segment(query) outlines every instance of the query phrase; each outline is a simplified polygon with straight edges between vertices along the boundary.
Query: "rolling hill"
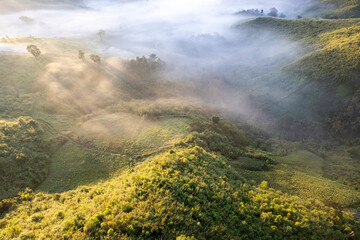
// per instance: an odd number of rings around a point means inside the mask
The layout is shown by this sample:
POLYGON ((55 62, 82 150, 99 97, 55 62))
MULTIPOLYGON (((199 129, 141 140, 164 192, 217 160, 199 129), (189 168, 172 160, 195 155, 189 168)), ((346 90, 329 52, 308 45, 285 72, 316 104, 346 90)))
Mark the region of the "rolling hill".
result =
MULTIPOLYGON (((321 20, 311 19, 289 20, 270 18, 259 18, 240 24, 237 28, 251 28, 260 31, 266 30, 275 32, 301 44, 304 49, 304 54, 281 68, 251 80, 254 94, 263 96, 269 92, 274 92, 271 98, 281 105, 283 113, 289 113, 289 118, 282 121, 282 127, 291 128, 291 124, 295 124, 294 119, 316 123, 320 122, 327 132, 331 132, 338 137, 340 141, 353 140, 360 134, 358 127, 359 111, 359 59, 359 20, 321 20)), ((275 101, 266 98, 261 101, 275 101)))
MULTIPOLYGON (((360 235, 359 221, 360 193, 359 103, 360 19, 299 19, 257 18, 240 22, 233 29, 248 31, 250 40, 270 32, 300 46, 301 51, 292 58, 279 60, 272 68, 240 69, 244 82, 228 82, 224 84, 197 82, 191 80, 175 81, 160 74, 165 63, 153 55, 124 60, 96 51, 95 47, 80 40, 64 38, 4 37, 0 42, 25 49, 29 44, 40 47, 41 55, 36 58, 26 53, 0 54, 0 194, 0 239, 247 239, 358 239, 360 235), (238 93, 247 92, 255 113, 260 109, 268 115, 253 124, 229 113, 203 96, 218 96, 216 91, 230 88, 238 93)), ((351 17, 356 11, 357 1, 342 2, 324 1, 333 4, 339 17, 351 17)))

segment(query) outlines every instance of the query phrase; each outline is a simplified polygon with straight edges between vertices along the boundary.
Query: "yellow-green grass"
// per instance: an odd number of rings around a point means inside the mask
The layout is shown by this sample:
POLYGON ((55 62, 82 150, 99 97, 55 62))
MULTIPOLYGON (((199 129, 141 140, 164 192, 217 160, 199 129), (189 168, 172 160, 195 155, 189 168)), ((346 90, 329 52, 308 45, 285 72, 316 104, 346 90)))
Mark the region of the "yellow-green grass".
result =
MULTIPOLYGON (((40 48, 42 54, 36 59, 29 54, 25 54, 0 55, 0 79, 1 85, 0 89, 1 97, 1 105, 4 106, 0 113, 2 118, 11 117, 17 117, 23 115, 30 115, 39 110, 46 110, 45 105, 52 104, 54 96, 50 96, 49 86, 44 78, 49 76, 49 72, 54 71, 48 67, 54 62, 63 62, 68 63, 76 60, 76 56, 78 49, 87 49, 84 45, 76 41, 61 39, 44 39, 29 37, 20 38, 19 36, 8 39, 3 38, 0 42, 4 43, 20 45, 26 49, 26 45, 35 44, 40 48)), ((56 113, 56 108, 62 110, 61 104, 55 108, 53 103, 52 106, 47 106, 47 110, 51 110, 56 113)), ((70 111, 66 109, 68 113, 70 111)))
MULTIPOLYGON (((239 25, 239 27, 251 27, 253 30, 258 28, 271 30, 284 35, 289 38, 296 41, 300 41, 307 46, 313 46, 307 50, 308 53, 294 62, 284 68, 285 73, 290 77, 301 80, 301 78, 311 82, 320 82, 326 86, 338 86, 342 84, 347 84, 358 87, 354 81, 356 81, 354 74, 359 71, 359 55, 360 49, 359 45, 360 39, 359 31, 360 25, 360 20, 317 20, 313 19, 293 20, 289 20, 269 18, 259 18, 239 25)), ((277 77, 279 74, 275 74, 277 77)))
POLYGON ((257 33, 264 30, 273 32, 298 43, 303 47, 303 55, 287 65, 249 81, 255 94, 266 99, 262 102, 275 101, 270 105, 274 114, 281 115, 287 114, 301 121, 307 121, 325 129, 342 141, 356 138, 359 132, 359 125, 357 121, 357 107, 359 103, 359 96, 360 50, 359 19, 329 20, 304 19, 294 20, 267 18, 258 18, 239 24, 239 28, 245 28, 257 33), (273 107, 276 103, 279 107, 278 111, 273 107))
POLYGON ((306 12, 307 12, 311 11, 312 15, 325 17, 326 18, 356 18, 360 17, 360 1, 358 0, 318 0, 316 1, 311 3, 306 12))
POLYGON ((167 119, 156 122, 142 121, 137 122, 139 130, 131 134, 127 133, 137 124, 134 120, 135 116, 129 119, 128 115, 124 114, 121 121, 116 117, 117 122, 115 127, 110 120, 113 120, 114 114, 109 115, 103 115, 91 120, 92 123, 82 125, 82 129, 71 134, 65 138, 65 145, 62 146, 52 155, 49 174, 46 180, 39 186, 39 190, 50 192, 59 192, 69 190, 85 184, 96 183, 97 181, 106 179, 114 174, 130 167, 137 161, 142 161, 142 156, 150 155, 162 150, 163 148, 170 147, 183 138, 187 131, 187 119, 167 119), (94 135, 90 126, 96 126, 101 131, 94 135), (101 129, 96 123, 101 123, 101 129), (87 129, 90 133, 85 133, 87 129), (124 115, 128 117, 125 120, 124 115), (105 117, 109 122, 104 119, 105 117))
POLYGON ((93 183, 99 180, 108 178, 111 173, 127 164, 127 161, 118 157, 103 153, 89 150, 77 145, 73 142, 70 141, 63 146, 52 156, 50 165, 49 174, 46 179, 37 189, 47 192, 60 192, 76 188, 81 185, 93 183))
MULTIPOLYGON (((130 91, 137 91, 137 98, 143 94, 142 89, 133 89, 133 85, 119 84, 122 80, 112 69, 115 60, 104 61, 100 66, 90 62, 87 58, 88 54, 94 52, 87 46, 72 39, 50 39, 27 37, 2 38, 3 43, 15 44, 25 46, 32 44, 38 45, 42 53, 37 59, 30 55, 1 55, 1 84, 1 98, 6 108, 0 112, 2 118, 8 118, 16 116, 29 115, 33 117, 45 131, 44 138, 50 145, 49 152, 51 159, 50 169, 48 178, 39 188, 45 191, 56 192, 72 189, 80 185, 94 183, 111 175, 136 161, 172 145, 182 138, 187 132, 188 116, 192 114, 191 104, 185 99, 181 100, 176 98, 150 101, 146 100, 131 101, 131 96, 125 94, 130 91), (77 55, 79 50, 87 52, 85 61, 80 60, 77 55), (127 101, 122 99, 127 95, 127 101)), ((35 189, 35 185, 28 185, 35 189)))
POLYGON ((24 117, 11 121, 0 120, 0 193, 0 199, 8 198, 12 197, 27 187, 35 187, 45 179, 47 175, 48 169, 49 158, 47 154, 47 146, 43 136, 43 131, 39 124, 29 117, 24 117))
POLYGON ((265 17, 267 18, 261 18, 251 19, 245 22, 241 22, 234 26, 237 28, 250 27, 252 31, 260 30, 264 30, 264 29, 281 34, 285 34, 285 37, 292 40, 301 40, 310 42, 314 42, 314 38, 315 38, 321 34, 334 31, 343 28, 349 27, 356 26, 360 24, 360 19, 339 19, 335 20, 321 19, 299 19, 295 20, 289 19, 271 18, 265 17))
POLYGON ((19 198, 15 209, 6 214, 0 223, 0 238, 11 239, 21 238, 46 239, 152 239, 174 239, 178 237, 192 236, 196 239, 231 239, 309 239, 351 239, 359 234, 359 225, 346 214, 325 206, 318 201, 307 201, 268 188, 266 181, 256 188, 235 179, 237 174, 229 166, 229 162, 222 157, 208 153, 203 149, 195 146, 187 148, 173 148, 171 152, 159 154, 141 163, 130 172, 124 172, 119 176, 92 186, 84 186, 61 194, 31 193, 23 193, 19 198))
MULTIPOLYGON (((251 171, 244 169, 236 168, 243 176, 249 180, 252 180, 258 183, 264 180, 268 181, 270 186, 283 191, 284 192, 294 194, 306 199, 316 199, 333 206, 340 207, 358 206, 360 202, 360 192, 354 188, 334 179, 327 178, 326 167, 329 163, 327 161, 313 153, 303 150, 298 150, 284 157, 280 157, 276 158, 277 165, 272 165, 269 171, 251 171)), ((335 169, 340 170, 339 166, 333 166, 335 169)))

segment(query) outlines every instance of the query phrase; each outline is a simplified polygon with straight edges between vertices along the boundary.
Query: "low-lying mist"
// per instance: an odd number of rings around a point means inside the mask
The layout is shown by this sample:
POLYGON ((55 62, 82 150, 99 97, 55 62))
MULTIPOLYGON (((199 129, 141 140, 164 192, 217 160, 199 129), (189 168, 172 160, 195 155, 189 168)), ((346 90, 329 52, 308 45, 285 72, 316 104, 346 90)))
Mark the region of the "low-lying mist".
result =
MULTIPOLYGON (((104 65, 100 75, 88 69, 85 65, 79 66, 72 70, 72 62, 52 62, 47 65, 46 72, 41 78, 41 82, 47 86, 51 94, 56 95, 62 101, 76 102, 77 107, 87 113, 92 110, 88 107, 95 104, 100 105, 98 95, 103 99, 115 99, 118 94, 114 93, 113 78, 120 73, 129 76, 121 62, 113 64, 115 58, 126 60, 155 54, 164 62, 166 67, 160 78, 178 83, 186 80, 194 86, 191 91, 177 91, 178 97, 196 97, 229 113, 249 119, 259 112, 250 101, 254 84, 253 79, 277 69, 303 54, 300 46, 270 31, 253 32, 245 29, 239 30, 234 25, 253 16, 234 14, 242 10, 257 9, 266 17, 273 7, 288 18, 296 18, 305 3, 293 0, 264 1, 228 0, 170 1, 164 0, 130 1, 100 0, 62 1, 66 7, 58 9, 49 8, 49 4, 39 4, 34 8, 30 8, 20 0, 8 4, 15 4, 22 6, 21 10, 8 12, 0 15, 0 23, 1 35, 7 39, 18 36, 29 36, 49 38, 63 38, 76 39, 84 43, 100 56, 104 65), (81 82, 68 78, 80 78, 81 82)), ((270 87, 281 96, 281 90, 274 85, 270 87)), ((78 51, 83 49, 74 49, 75 59, 78 51)))

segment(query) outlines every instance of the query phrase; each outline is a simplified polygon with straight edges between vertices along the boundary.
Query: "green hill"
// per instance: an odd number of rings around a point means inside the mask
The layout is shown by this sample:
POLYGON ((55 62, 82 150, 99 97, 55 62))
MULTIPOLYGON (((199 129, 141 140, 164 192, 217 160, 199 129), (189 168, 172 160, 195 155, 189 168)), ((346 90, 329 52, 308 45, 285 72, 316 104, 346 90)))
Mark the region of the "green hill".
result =
MULTIPOLYGON (((271 18, 259 18, 240 24, 238 28, 250 28, 254 31, 271 31, 291 40, 296 41, 302 46, 304 52, 301 57, 281 68, 267 74, 258 77, 250 82, 253 86, 254 94, 261 96, 269 92, 275 92, 272 96, 288 113, 292 119, 299 119, 304 121, 321 122, 321 126, 327 126, 325 131, 330 131, 344 140, 358 136, 360 132, 358 121, 359 91, 359 78, 360 64, 359 47, 360 35, 358 35, 360 20, 318 20, 312 19, 290 20, 271 18)), ((287 123, 282 122, 285 128, 291 128, 292 120, 287 123)))
MULTIPOLYGON (((359 70, 360 52, 360 19, 335 20, 258 18, 237 24, 237 30, 247 29, 250 41, 268 32, 297 44, 301 50, 294 60, 284 61, 267 71, 259 68, 256 74, 244 72, 244 89, 233 83, 230 87, 250 95, 256 107, 269 110, 258 126, 235 120, 233 115, 220 117, 220 112, 200 96, 216 92, 192 81, 174 82, 157 75, 164 63, 155 56, 141 57, 127 61, 99 54, 100 61, 93 61, 95 53, 92 46, 70 39, 54 39, 27 37, 3 38, 0 42, 24 46, 32 44, 40 47, 41 55, 35 58, 29 54, 0 55, 0 181, 0 239, 336 239, 358 239, 360 235, 358 212, 360 205, 360 150, 357 145, 360 134, 359 114, 360 110, 359 70), (271 125, 270 130, 260 128, 264 125, 271 125), (85 52, 84 56, 79 58, 79 51, 85 52), (352 146, 339 146, 350 142, 352 146)), ((340 5, 345 8, 357 4, 340 5)))
POLYGON ((310 5, 305 8, 305 15, 317 16, 321 16, 321 17, 334 19, 341 18, 359 18, 360 16, 360 1, 358 0, 319 0, 312 2, 310 5))
POLYGON ((256 239, 304 239, 308 238, 321 239, 351 239, 359 233, 359 225, 346 214, 325 206, 317 201, 308 201, 270 189, 265 181, 258 186, 252 186, 240 180, 238 173, 231 168, 227 159, 220 155, 210 153, 196 144, 202 138, 192 137, 179 143, 169 151, 154 156, 114 178, 92 186, 82 186, 75 190, 53 195, 48 194, 27 192, 20 195, 13 204, 13 210, 1 220, 1 236, 6 239, 18 237, 24 239, 50 238, 55 239, 117 239, 121 238, 134 239, 211 239, 217 238, 256 239))

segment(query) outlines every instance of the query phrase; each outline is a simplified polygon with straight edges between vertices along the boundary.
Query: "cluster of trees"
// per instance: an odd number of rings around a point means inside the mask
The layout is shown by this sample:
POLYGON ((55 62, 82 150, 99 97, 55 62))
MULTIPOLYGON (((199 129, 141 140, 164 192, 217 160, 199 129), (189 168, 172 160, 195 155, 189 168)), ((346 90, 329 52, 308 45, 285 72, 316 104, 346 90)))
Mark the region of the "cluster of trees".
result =
POLYGON ((246 10, 241 10, 235 13, 238 15, 249 16, 264 16, 264 10, 261 10, 261 11, 258 9, 248 9, 246 10))
POLYGON ((264 11, 265 10, 253 9, 241 10, 235 13, 235 14, 245 16, 253 16, 258 17, 268 15, 266 16, 275 17, 286 18, 286 15, 283 13, 279 13, 278 9, 274 8, 271 8, 269 12, 270 13, 265 14, 264 11))
POLYGON ((23 16, 19 17, 19 19, 20 20, 25 23, 29 24, 35 21, 33 20, 35 19, 26 16, 23 16))
MULTIPOLYGON (((92 62, 99 64, 101 63, 101 57, 97 55, 94 54, 90 54, 89 57, 92 62)), ((83 61, 85 61, 85 52, 81 50, 79 50, 78 54, 78 58, 82 60, 83 61)))
POLYGON ((136 57, 136 59, 128 60, 125 64, 128 73, 139 80, 155 80, 155 79, 160 71, 164 68, 165 64, 156 54, 150 54, 149 57, 136 57))

